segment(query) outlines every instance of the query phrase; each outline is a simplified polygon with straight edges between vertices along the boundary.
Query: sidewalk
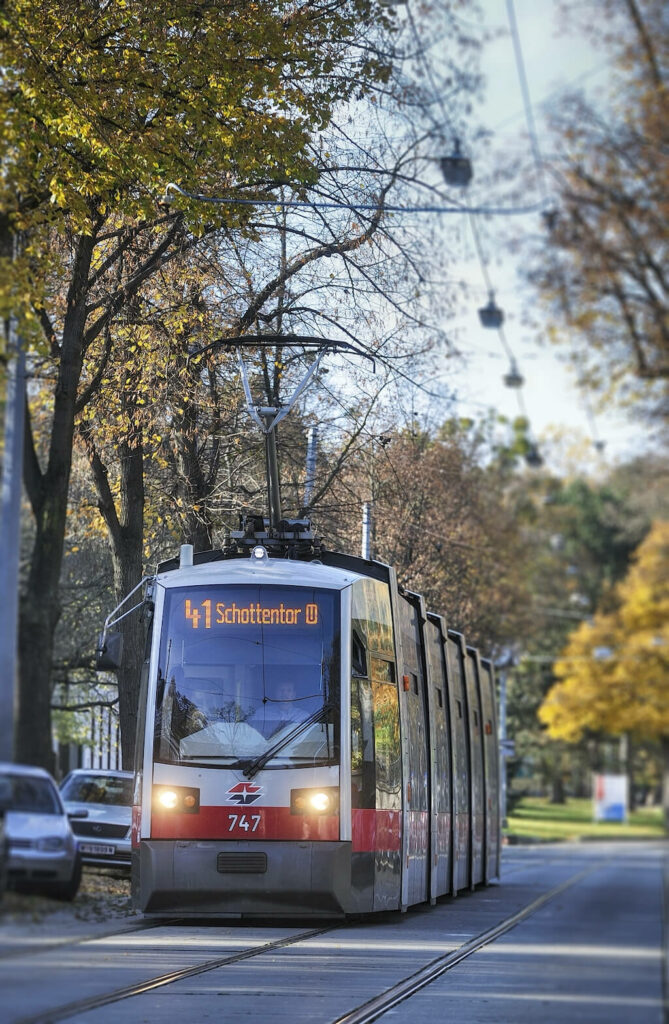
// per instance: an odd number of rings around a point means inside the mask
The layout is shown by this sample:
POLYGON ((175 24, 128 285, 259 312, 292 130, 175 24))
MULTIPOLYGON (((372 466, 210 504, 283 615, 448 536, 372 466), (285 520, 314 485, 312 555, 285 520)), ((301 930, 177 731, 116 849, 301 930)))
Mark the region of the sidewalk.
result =
POLYGON ((40 948, 78 939, 102 935, 109 931, 120 931, 125 924, 131 926, 142 918, 130 907, 130 882, 127 878, 84 871, 80 889, 74 901, 68 903, 38 895, 6 891, 0 903, 0 957, 35 946, 40 948))

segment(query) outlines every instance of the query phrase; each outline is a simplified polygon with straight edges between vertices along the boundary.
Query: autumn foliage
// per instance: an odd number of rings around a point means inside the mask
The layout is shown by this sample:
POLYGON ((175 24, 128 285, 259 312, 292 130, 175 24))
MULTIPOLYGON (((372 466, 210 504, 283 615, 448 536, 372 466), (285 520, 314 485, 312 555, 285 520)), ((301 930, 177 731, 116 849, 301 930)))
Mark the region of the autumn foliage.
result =
POLYGON ((585 733, 634 733, 645 738, 665 738, 669 736, 669 522, 657 522, 639 547, 628 574, 615 590, 616 607, 608 613, 598 612, 591 622, 584 622, 572 635, 555 669, 558 681, 549 692, 540 710, 540 718, 554 738, 576 741, 585 733))
MULTIPOLYGON (((669 156, 667 126, 667 55, 669 44, 665 4, 660 0, 606 0, 595 5, 596 15, 584 28, 598 46, 605 46, 615 70, 615 91, 603 104, 577 91, 566 97, 553 115, 555 154, 551 162, 557 204, 546 216, 550 230, 540 259, 533 261, 530 274, 555 317, 549 332, 553 340, 569 347, 584 383, 619 402, 643 395, 666 413, 660 399, 666 395, 669 376, 669 347, 666 323, 669 297, 665 264, 669 156)), ((564 9, 571 23, 588 17, 584 4, 567 2, 564 9)))

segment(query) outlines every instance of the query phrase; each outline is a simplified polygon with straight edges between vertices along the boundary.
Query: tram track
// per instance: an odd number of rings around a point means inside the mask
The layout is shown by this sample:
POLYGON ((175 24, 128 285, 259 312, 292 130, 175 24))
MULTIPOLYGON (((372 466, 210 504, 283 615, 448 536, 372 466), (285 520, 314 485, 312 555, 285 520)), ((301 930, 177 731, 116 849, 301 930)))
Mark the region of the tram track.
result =
MULTIPOLYGON (((82 935, 70 938, 58 939, 51 942, 37 941, 33 944, 17 949, 4 950, 0 952, 0 963, 9 960, 16 960, 53 951, 100 941, 118 936, 155 929, 167 926, 175 926, 189 919, 175 917, 170 919, 146 919, 132 922, 121 927, 113 928, 94 934, 82 935)), ((500 884, 507 880, 511 876, 525 869, 525 865, 515 865, 504 872, 500 884)), ((549 866, 558 860, 545 861, 545 866, 549 866)))
MULTIPOLYGON (((369 1024, 431 983, 485 946, 493 942, 537 911, 550 901, 602 867, 601 861, 577 873, 539 896, 495 925, 473 937, 454 950, 437 958, 384 991, 337 1018, 332 1024, 369 1024)), ((311 929, 222 956, 208 959, 192 966, 175 970, 107 992, 74 1001, 16 1019, 14 1024, 51 1024, 137 996, 151 992, 174 983, 265 955, 330 933, 342 927, 343 921, 323 927, 311 929)))
POLYGON ((13 1024, 50 1024, 136 996, 150 992, 167 985, 265 954, 333 931, 341 926, 340 922, 323 928, 312 929, 220 957, 214 958, 192 966, 176 970, 108 992, 78 1000, 47 1010, 17 1019, 13 1024))
POLYGON ((11 949, 0 952, 0 962, 38 955, 53 951, 100 941, 118 936, 154 929, 168 925, 175 925, 180 923, 182 919, 175 918, 166 920, 140 920, 121 927, 112 928, 95 934, 88 934, 46 942, 42 940, 18 949, 11 949))
POLYGON ((596 864, 585 869, 539 896, 528 905, 444 956, 439 957, 379 995, 336 1019, 332 1024, 371 1024, 389 1010, 402 1003, 485 946, 499 938, 540 909, 547 903, 599 869, 602 864, 596 864))

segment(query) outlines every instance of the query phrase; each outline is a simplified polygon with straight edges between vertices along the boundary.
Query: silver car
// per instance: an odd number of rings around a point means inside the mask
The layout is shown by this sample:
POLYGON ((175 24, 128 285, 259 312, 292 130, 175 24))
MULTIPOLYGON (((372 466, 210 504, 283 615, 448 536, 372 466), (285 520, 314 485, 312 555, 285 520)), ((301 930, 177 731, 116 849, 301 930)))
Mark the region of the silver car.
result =
POLYGON ((0 807, 4 809, 4 828, 7 847, 7 883, 10 888, 39 891, 60 899, 73 900, 78 890, 81 877, 81 862, 69 820, 54 780, 46 770, 38 767, 0 763, 0 807))
POLYGON ((119 770, 76 769, 68 774, 61 784, 61 796, 72 819, 72 827, 77 839, 82 860, 85 865, 130 868, 131 856, 131 824, 134 778, 133 773, 119 770))

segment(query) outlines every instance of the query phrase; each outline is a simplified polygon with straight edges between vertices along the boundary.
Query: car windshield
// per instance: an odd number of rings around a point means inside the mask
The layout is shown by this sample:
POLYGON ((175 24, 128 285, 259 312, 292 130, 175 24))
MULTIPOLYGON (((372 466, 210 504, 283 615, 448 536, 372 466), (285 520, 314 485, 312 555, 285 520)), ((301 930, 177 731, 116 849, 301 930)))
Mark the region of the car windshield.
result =
POLYGON ((164 762, 247 763, 276 748, 273 766, 332 762, 336 756, 339 691, 339 592, 300 587, 257 586, 221 586, 168 590, 165 603, 155 717, 155 758, 164 762), (295 729, 303 721, 305 730, 295 729))
POLYGON ((133 801, 133 779, 114 776, 103 776, 91 774, 76 774, 68 777, 60 788, 63 800, 70 801, 114 805, 122 805, 131 806, 133 801))
POLYGON ((0 777, 0 789, 2 793, 2 804, 8 811, 59 815, 63 813, 54 784, 47 778, 8 774, 0 777))

